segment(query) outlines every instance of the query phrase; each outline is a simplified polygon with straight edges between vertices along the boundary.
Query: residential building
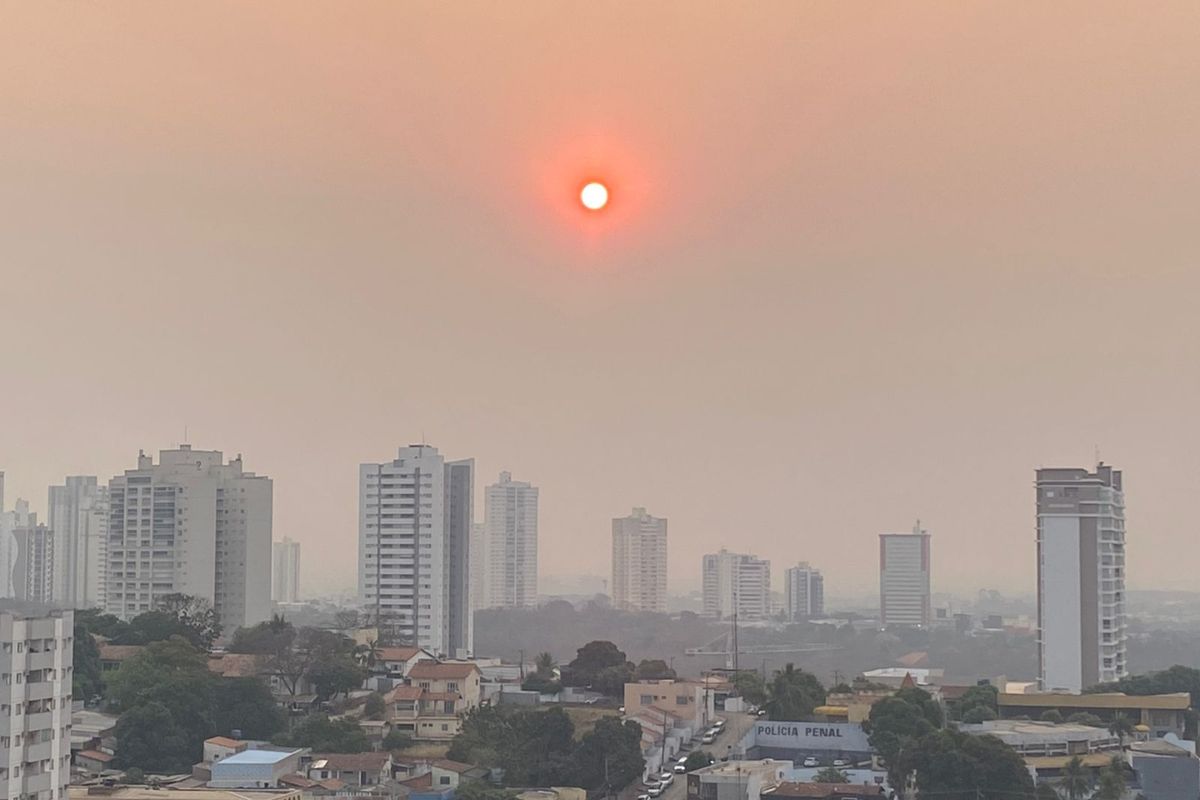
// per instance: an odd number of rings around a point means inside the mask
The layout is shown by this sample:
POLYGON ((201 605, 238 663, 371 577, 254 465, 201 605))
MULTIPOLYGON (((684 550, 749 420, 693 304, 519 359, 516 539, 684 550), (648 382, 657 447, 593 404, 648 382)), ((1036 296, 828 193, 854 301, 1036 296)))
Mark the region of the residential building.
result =
POLYGON ((402 679, 406 677, 412 668, 419 662, 436 660, 435 655, 426 650, 413 646, 391 646, 378 648, 376 656, 376 669, 382 671, 391 679, 402 679))
POLYGON ((375 786, 390 778, 392 769, 392 755, 388 751, 381 752, 312 754, 305 757, 307 777, 313 781, 338 780, 349 786, 361 788, 375 786))
POLYGON ((136 467, 109 481, 106 611, 127 620, 156 607, 162 597, 178 592, 211 601, 226 631, 255 624, 271 618, 270 585, 273 488, 271 478, 244 471, 240 454, 226 463, 221 451, 196 450, 185 444, 174 450, 160 450, 158 463, 140 451, 136 467))
POLYGON ((764 790, 760 796, 774 800, 877 800, 882 800, 890 796, 881 785, 870 783, 866 784, 850 782, 846 783, 833 783, 786 781, 775 787, 764 790))
POLYGON ((487 579, 488 567, 488 556, 486 547, 487 539, 486 533, 487 527, 485 522, 473 522, 471 528, 470 544, 469 551, 470 555, 469 574, 469 593, 472 612, 488 607, 487 579))
POLYGON ((300 768, 301 758, 309 752, 305 749, 264 748, 260 749, 247 749, 223 757, 211 763, 211 776, 207 786, 214 788, 275 788, 281 786, 281 779, 285 776, 296 773, 300 768))
POLYGON ((451 662, 421 661, 409 668, 407 678, 408 684, 396 687, 385 696, 385 720, 391 724, 392 729, 407 733, 415 739, 426 740, 450 740, 461 730, 462 717, 469 711, 479 706, 482 694, 480 669, 472 662, 451 662))
POLYGON ((13 510, 5 510, 4 491, 4 473, 0 471, 0 598, 11 598, 17 596, 13 576, 17 554, 15 530, 28 526, 30 514, 28 501, 20 498, 16 499, 13 510))
POLYGON ((72 800, 96 800, 99 793, 106 800, 302 800, 302 791, 298 788, 287 790, 280 789, 256 790, 239 789, 235 790, 222 790, 186 785, 186 789, 173 785, 118 785, 110 787, 104 786, 97 793, 97 786, 79 785, 69 786, 69 794, 65 792, 60 797, 72 800))
POLYGON ((880 533, 880 581, 881 623, 885 626, 929 626, 931 622, 931 592, 930 535, 921 529, 919 520, 911 533, 880 533))
POLYGON ((108 487, 100 484, 95 476, 68 476, 62 485, 49 486, 47 524, 54 536, 53 601, 57 605, 79 609, 104 607, 107 557, 108 487))
POLYGON ((513 481, 510 472, 501 472, 498 482, 487 487, 485 498, 485 511, 487 567, 486 583, 487 607, 533 607, 537 605, 538 583, 538 489, 527 482, 513 481))
POLYGON ((53 603, 53 588, 54 568, 56 557, 54 535, 46 525, 37 523, 36 514, 28 514, 25 525, 16 528, 13 534, 16 544, 16 558, 13 573, 14 588, 17 599, 33 603, 48 604, 53 603))
POLYGON ((12 606, 0 612, 0 671, 4 679, 0 684, 0 716, 8 720, 0 737, 0 797, 42 800, 65 797, 70 782, 72 701, 73 611, 56 611, 48 615, 27 614, 12 606))
POLYGON ((1078 692, 1100 683, 1115 681, 1127 675, 1125 597, 1125 512, 1122 472, 1102 463, 1093 472, 1076 468, 1044 468, 1036 471, 1037 523, 1039 685, 1043 690, 1078 692))
POLYGON ((297 603, 299 599, 299 580, 300 544, 285 536, 282 541, 273 543, 272 548, 273 563, 272 568, 272 603, 297 603))
POLYGON ((624 713, 627 718, 636 716, 642 709, 652 707, 669 712, 687 723, 693 731, 701 731, 716 719, 714 693, 703 683, 690 681, 663 679, 626 683, 624 689, 624 713))
POLYGON ((767 758, 759 760, 733 760, 720 762, 687 774, 687 800, 760 800, 761 796, 782 783, 785 775, 794 769, 792 762, 767 758))
POLYGON ((1193 742, 1156 740, 1149 742, 1136 742, 1131 745, 1127 759, 1135 776, 1134 788, 1137 796, 1149 800, 1192 800, 1200 796, 1200 761, 1195 754, 1193 742))
POLYGON ((795 566, 788 568, 785 573, 785 612, 789 620, 796 621, 824 615, 824 585, 821 571, 812 567, 808 562, 800 562, 795 566))
POLYGON ((612 604, 616 609, 666 613, 667 574, 667 519, 650 516, 645 508, 635 507, 630 516, 612 519, 612 604))
POLYGON ((747 554, 731 553, 723 549, 719 553, 702 556, 702 573, 703 614, 718 619, 732 618, 735 614, 741 620, 760 620, 769 617, 771 612, 770 581, 770 562, 747 554))
POLYGON ((446 461, 436 448, 422 444, 400 448, 396 460, 379 463, 367 463, 360 465, 359 528, 359 599, 393 640, 402 639, 442 656, 465 656, 473 650, 469 554, 473 507, 473 460, 446 461))

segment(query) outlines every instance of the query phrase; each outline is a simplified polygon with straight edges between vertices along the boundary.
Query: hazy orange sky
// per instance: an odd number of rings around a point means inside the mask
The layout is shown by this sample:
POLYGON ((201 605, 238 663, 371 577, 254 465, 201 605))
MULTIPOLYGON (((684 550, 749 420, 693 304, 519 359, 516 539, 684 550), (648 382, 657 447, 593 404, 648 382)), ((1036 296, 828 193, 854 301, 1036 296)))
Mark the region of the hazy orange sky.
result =
POLYGON ((139 3, 5 5, 0 26, 0 333, 0 461, 10 489, 44 512, 47 485, 70 473, 111 475, 188 434, 193 446, 222 449, 275 479, 275 533, 302 541, 306 589, 351 587, 355 574, 357 466, 424 437, 449 456, 477 458, 477 494, 502 468, 541 487, 542 574, 608 574, 610 518, 640 504, 670 519, 672 589, 698 587, 701 554, 725 545, 772 558, 779 589, 784 565, 804 558, 825 569, 830 594, 875 592, 878 532, 908 528, 918 515, 934 536, 934 590, 1034 592, 1033 471, 1038 465, 1090 465, 1096 451, 1126 472, 1130 577, 1133 587, 1192 587, 1198 558, 1195 500, 1200 472, 1199 272, 1200 4, 1015 3, 139 3), (598 171, 613 184, 610 211, 586 219, 571 202, 581 180, 598 171))

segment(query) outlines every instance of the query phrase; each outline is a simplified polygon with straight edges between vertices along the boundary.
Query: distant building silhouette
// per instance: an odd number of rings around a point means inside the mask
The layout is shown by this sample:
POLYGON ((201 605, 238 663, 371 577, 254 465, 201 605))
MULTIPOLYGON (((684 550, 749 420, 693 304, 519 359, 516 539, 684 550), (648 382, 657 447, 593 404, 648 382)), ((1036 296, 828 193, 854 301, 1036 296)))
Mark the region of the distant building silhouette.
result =
POLYGON ((282 541, 274 542, 272 546, 272 602, 277 603, 295 603, 299 601, 300 544, 285 536, 282 541))
POLYGON ((667 573, 667 519, 651 517, 644 508, 636 507, 630 516, 612 519, 612 579, 611 594, 613 607, 624 610, 666 613, 667 573))
POLYGON ((746 554, 732 553, 722 549, 719 553, 704 555, 702 561, 702 586, 703 614, 716 619, 732 618, 736 609, 737 617, 742 620, 759 620, 768 617, 771 612, 771 602, 770 561, 746 554))
POLYGON ((885 626, 928 626, 931 622, 931 558, 929 533, 921 529, 918 521, 911 533, 880 533, 880 585, 881 623, 885 626))
POLYGON ((785 612, 789 620, 798 621, 824 614, 824 583, 821 571, 810 566, 809 562, 801 562, 785 571, 785 612))
POLYGON ((487 563, 486 576, 487 607, 536 607, 538 592, 538 489, 527 482, 513 481, 509 472, 501 472, 497 483, 487 486, 485 498, 486 554, 487 563))

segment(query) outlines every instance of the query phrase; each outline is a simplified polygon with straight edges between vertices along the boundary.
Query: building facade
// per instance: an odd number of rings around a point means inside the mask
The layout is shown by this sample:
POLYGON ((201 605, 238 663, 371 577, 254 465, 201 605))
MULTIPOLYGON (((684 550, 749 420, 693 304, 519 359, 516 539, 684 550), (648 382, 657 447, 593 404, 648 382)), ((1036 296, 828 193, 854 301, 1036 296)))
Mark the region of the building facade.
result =
POLYGON ((911 533, 880 533, 880 581, 881 623, 885 626, 928 626, 931 621, 931 568, 930 535, 917 522, 911 533))
POLYGON ((538 583, 538 489, 527 482, 513 481, 509 472, 501 472, 497 483, 487 486, 485 498, 485 511, 487 567, 486 577, 487 607, 533 607, 537 605, 538 583))
POLYGON ((77 609, 104 607, 107 556, 108 488, 100 484, 95 476, 67 476, 63 484, 49 487, 47 524, 54 536, 53 600, 56 604, 77 609))
POLYGON ((48 605, 54 602, 55 539, 53 533, 46 525, 37 523, 36 514, 29 514, 25 525, 15 528, 14 535, 16 546, 16 558, 13 573, 13 581, 16 599, 48 605))
POLYGON ((788 568, 785 573, 785 611, 789 620, 796 621, 819 616, 824 613, 824 585, 821 571, 812 567, 808 562, 801 562, 795 566, 788 568))
POLYGON ((0 718, 5 720, 0 736, 0 797, 34 800, 55 800, 67 797, 71 763, 70 733, 72 718, 73 611, 60 611, 47 616, 34 616, 11 610, 0 611, 0 671, 4 679, 0 686, 0 718))
POLYGON ((226 462, 221 451, 194 450, 187 444, 175 450, 160 450, 158 465, 148 456, 139 452, 137 467, 109 481, 108 557, 106 610, 125 620, 154 609, 164 595, 186 593, 210 601, 227 631, 269 619, 273 488, 271 478, 244 471, 241 456, 226 462))
POLYGON ((732 618, 735 614, 741 620, 755 620, 769 618, 771 611, 770 561, 746 554, 732 553, 722 549, 719 553, 704 555, 702 561, 702 580, 703 614, 718 619, 732 618))
POLYGON ((272 543, 272 602, 277 603, 297 603, 299 597, 300 544, 285 536, 282 541, 272 543))
POLYGON ((28 525, 30 515, 28 502, 18 497, 12 510, 6 510, 4 490, 4 473, 0 471, 0 598, 11 598, 16 596, 16 587, 13 576, 17 554, 15 531, 28 525))
POLYGON ((1045 690, 1079 691, 1099 683, 1115 681, 1126 675, 1125 560, 1125 507, 1121 472, 1101 463, 1093 473, 1085 469, 1040 469, 1036 471, 1037 517, 1039 685, 1045 690))
POLYGON ((651 517, 644 508, 636 507, 630 516, 612 519, 612 603, 616 609, 666 613, 667 572, 667 519, 651 517))
POLYGON ((465 655, 474 649, 470 593, 470 543, 473 520, 473 460, 448 461, 433 447, 422 444, 400 448, 396 459, 389 462, 361 464, 359 479, 359 599, 388 637, 420 646, 440 655, 465 655))

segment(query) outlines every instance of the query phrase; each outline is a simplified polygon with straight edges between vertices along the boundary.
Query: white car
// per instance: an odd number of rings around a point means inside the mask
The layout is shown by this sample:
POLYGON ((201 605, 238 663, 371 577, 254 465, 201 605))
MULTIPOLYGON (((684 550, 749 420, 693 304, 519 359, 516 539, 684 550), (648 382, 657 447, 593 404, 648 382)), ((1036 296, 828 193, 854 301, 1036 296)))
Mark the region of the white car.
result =
POLYGON ((701 740, 703 744, 712 744, 715 740, 715 735, 710 732, 704 735, 701 740))
POLYGON ((812 756, 808 756, 803 761, 803 767, 808 768, 812 768, 819 767, 819 760, 812 756))
POLYGON ((647 793, 651 798, 657 798, 663 793, 664 789, 661 785, 648 788, 647 793))
POLYGON ((670 785, 674 780, 674 773, 670 771, 664 771, 660 776, 660 780, 664 787, 670 785))
POLYGON ((637 796, 636 800, 650 800, 650 796, 647 794, 643 793, 638 795, 637 796))
POLYGON ((723 729, 726 723, 726 719, 718 719, 713 726, 714 729, 719 730, 723 729))
POLYGON ((849 765, 847 760, 838 758, 833 761, 833 767, 845 767, 849 765))

